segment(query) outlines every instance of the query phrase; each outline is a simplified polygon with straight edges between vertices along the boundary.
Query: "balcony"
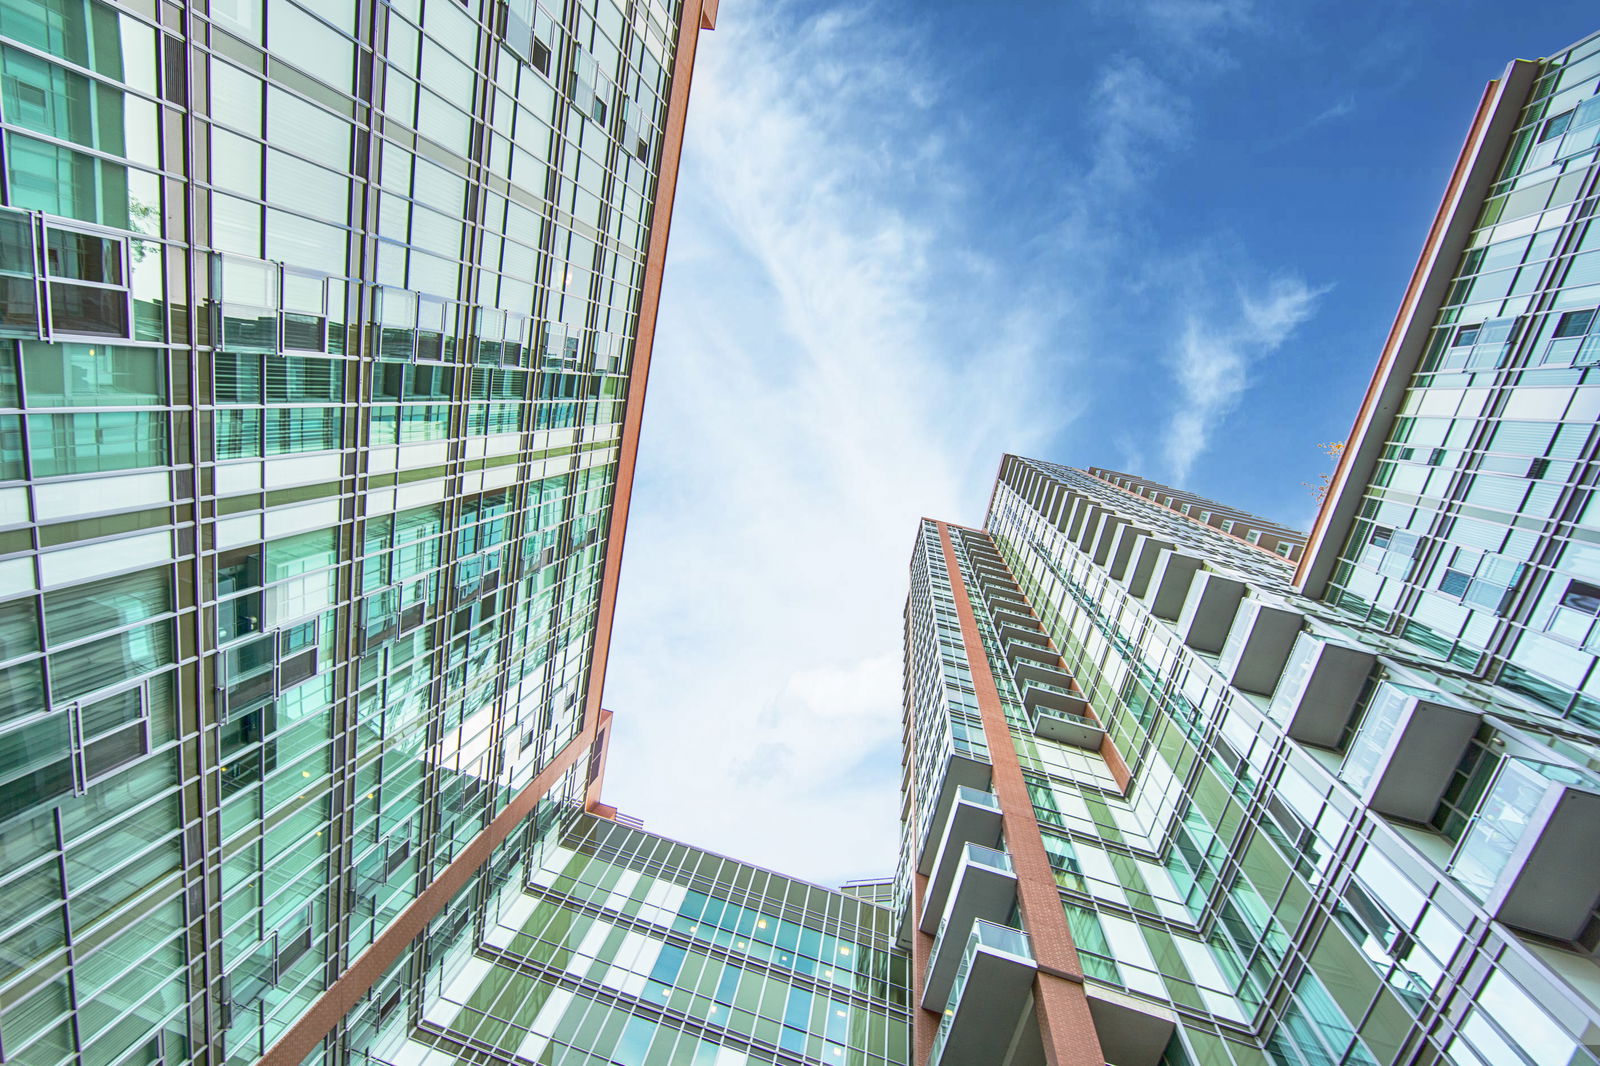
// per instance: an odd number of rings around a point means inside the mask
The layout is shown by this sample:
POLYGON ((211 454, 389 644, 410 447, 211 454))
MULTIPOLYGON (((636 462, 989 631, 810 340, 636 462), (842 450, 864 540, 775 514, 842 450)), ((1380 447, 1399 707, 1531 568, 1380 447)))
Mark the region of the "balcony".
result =
POLYGON ((1307 632, 1297 637, 1282 676, 1274 692, 1269 711, 1272 717, 1285 727, 1290 737, 1301 742, 1328 748, 1339 747, 1365 682, 1375 666, 1376 657, 1368 652, 1331 643, 1307 632))
POLYGON ((1171 1010, 1136 996, 1092 982, 1084 982, 1091 1014, 1105 1061, 1120 1066, 1159 1066, 1177 1023, 1177 1016, 1171 1010))
POLYGON ((1564 941, 1578 938, 1600 894, 1600 865, 1594 858, 1600 851, 1600 782, 1592 775, 1566 766, 1515 756, 1504 759, 1458 846, 1450 864, 1450 874, 1484 900, 1487 909, 1502 923, 1564 941))
POLYGON ((1165 553, 1174 550, 1174 544, 1149 534, 1140 534, 1130 547, 1130 561, 1122 580, 1131 595, 1142 598, 1147 594, 1156 565, 1165 553))
POLYGON ((973 923, 948 999, 949 1003, 934 1038, 928 1066, 959 1066, 963 1064, 1000 1061, 995 1049, 1008 1047, 1026 1009, 1031 1009, 1031 999, 1027 994, 1037 971, 1027 933, 982 920, 973 923))
POLYGON ((1059 668, 1060 660, 1059 653, 1045 643, 1042 634, 1034 634, 1039 640, 1028 640, 1010 639, 1005 642, 1007 661, 1014 670, 1023 662, 1038 663, 1053 668, 1059 668))
POLYGON ((1151 536, 1150 531, 1131 524, 1124 524, 1118 528, 1105 563, 1109 576, 1115 580, 1122 580, 1134 555, 1134 550, 1140 538, 1151 536))
MULTIPOLYGON (((1035 734, 1053 740, 1087 750, 1098 751, 1107 731, 1098 721, 1087 713, 1041 705, 1037 709, 1033 722, 1035 734)), ((1082 705, 1087 712, 1087 704, 1081 700, 1075 700, 1082 705)))
POLYGON ((1213 572, 1200 571, 1196 574, 1188 589, 1177 623, 1177 630, 1186 645, 1202 653, 1215 654, 1221 651, 1231 630, 1246 589, 1244 582, 1213 572))
POLYGON ((969 844, 991 852, 1000 846, 1002 817, 998 801, 991 793, 962 788, 948 818, 942 827, 941 844, 925 889, 919 925, 924 932, 936 933, 959 868, 969 844))
POLYGON ((951 810, 964 790, 988 794, 991 784, 992 768, 988 762, 953 753, 948 760, 937 790, 927 801, 933 805, 933 811, 928 823, 928 828, 918 850, 917 873, 930 875, 943 838, 941 832, 950 820, 951 810))
POLYGON ((1095 504, 1091 497, 1079 495, 1074 498, 1069 506, 1064 510, 1060 528, 1066 539, 1074 542, 1080 534, 1087 510, 1095 504))
POLYGON ((1101 519, 1093 539, 1091 549, 1091 558, 1097 565, 1106 566, 1119 532, 1129 524, 1129 519, 1108 511, 1101 519))
POLYGON ((1091 500, 1077 510, 1073 525, 1068 531, 1069 538, 1084 552, 1088 551, 1100 517, 1107 512, 1099 503, 1091 500))
POLYGON ((1481 718, 1476 712, 1437 702, 1431 693, 1386 681, 1377 686, 1341 766, 1340 775, 1376 812, 1416 822, 1425 822, 1433 815, 1456 768, 1478 728, 1481 718))
POLYGON ((1032 626, 1037 627, 1037 622, 1029 609, 1003 602, 990 606, 989 612, 994 623, 997 627, 1002 626, 1008 622, 1020 626, 1032 626))
POLYGON ((1202 559, 1173 549, 1161 552, 1150 573, 1148 586, 1143 597, 1152 614, 1164 620, 1176 621, 1182 612, 1188 597, 1190 587, 1202 566, 1202 559))
POLYGON ((1261 600, 1251 599, 1245 601, 1237 613, 1221 653, 1219 666, 1225 678, 1239 690, 1269 697, 1277 687, 1304 621, 1304 615, 1285 607, 1271 606, 1261 600))
POLYGON ((1015 640, 1019 640, 1031 643, 1038 643, 1047 639, 1036 621, 1030 618, 1029 624, 1025 625, 1014 621, 996 622, 997 633, 1003 641, 1009 642, 1015 640))
POLYGON ((992 581, 982 585, 981 591, 984 602, 992 608, 999 606, 1012 606, 1027 610, 1028 604, 1025 598, 1009 581, 1002 585, 998 582, 992 581))
POLYGON ((954 982, 968 939, 961 934, 979 920, 1002 924, 1009 916, 1015 904, 1017 884, 1009 856, 1002 852, 968 843, 957 867, 939 925, 928 963, 922 1005, 925 1009, 943 1011, 951 1001, 954 982))

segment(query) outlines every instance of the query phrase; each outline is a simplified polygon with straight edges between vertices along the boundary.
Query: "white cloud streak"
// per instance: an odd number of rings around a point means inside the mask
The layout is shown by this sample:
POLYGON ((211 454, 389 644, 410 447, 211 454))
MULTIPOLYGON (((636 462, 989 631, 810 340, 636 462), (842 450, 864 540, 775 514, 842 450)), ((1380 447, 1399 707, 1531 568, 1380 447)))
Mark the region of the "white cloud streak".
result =
MULTIPOLYGON (((1176 88, 1230 66, 1218 39, 1252 17, 1242 0, 1149 0, 1129 6, 1155 51, 1110 56, 1092 83, 1082 152, 1068 156, 1055 227, 1036 217, 1018 244, 977 229, 1007 219, 1000 161, 973 150, 1005 135, 966 136, 961 99, 928 73, 937 66, 903 13, 855 5, 804 18, 790 2, 725 6, 718 30, 702 35, 605 701, 618 715, 605 797, 667 835, 823 882, 892 871, 897 838, 901 631, 909 552, 920 515, 978 523, 1001 452, 1036 453, 1087 405, 1118 402, 1094 393, 1098 364, 1127 359, 1144 399, 1106 446, 1166 462, 1181 480, 1248 385, 1251 365, 1279 348, 1314 308, 1318 291, 1295 279, 1242 288, 1227 271, 1197 270, 1193 248, 1168 249, 1144 230, 1141 211, 1156 176, 1193 137, 1193 102, 1176 88), (1157 338, 1125 354, 1105 350, 1105 321, 1157 338), (1149 307, 1177 312, 1167 333, 1149 307), (1166 425, 1142 411, 1176 407, 1166 425)), ((1070 463, 1104 461, 1089 454, 1057 456, 1070 463)))
POLYGON ((924 513, 975 523, 1001 451, 1030 449, 1069 415, 1033 397, 1045 340, 1063 307, 1027 299, 1028 266, 986 258, 963 233, 976 188, 952 160, 940 86, 925 75, 918 42, 862 8, 797 22, 789 8, 743 5, 702 38, 636 491, 606 700, 619 717, 605 795, 654 830, 824 882, 891 871, 897 843, 901 617, 916 521, 924 513))
POLYGON ((1279 278, 1268 284, 1260 295, 1238 292, 1231 317, 1191 309, 1171 359, 1180 389, 1179 405, 1166 430, 1162 448, 1167 466, 1180 485, 1188 476, 1196 459, 1204 452, 1218 423, 1234 409, 1249 385, 1249 368, 1253 362, 1278 350, 1300 324, 1313 314, 1317 300, 1327 289, 1313 289, 1299 279, 1279 278))

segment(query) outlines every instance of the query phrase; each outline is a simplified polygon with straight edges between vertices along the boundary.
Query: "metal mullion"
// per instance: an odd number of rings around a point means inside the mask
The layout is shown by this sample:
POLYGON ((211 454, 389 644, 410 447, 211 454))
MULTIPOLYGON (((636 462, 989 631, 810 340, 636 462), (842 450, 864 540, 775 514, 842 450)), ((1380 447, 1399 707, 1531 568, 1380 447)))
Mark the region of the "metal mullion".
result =
POLYGON ((72 909, 68 902, 72 890, 67 876, 65 831, 62 822, 61 810, 58 805, 52 812, 56 841, 56 849, 63 895, 62 906, 62 917, 65 936, 66 976, 69 1008, 68 1020, 73 1042, 73 1062, 80 1066, 84 1066, 81 1052, 76 947, 72 918, 72 909))

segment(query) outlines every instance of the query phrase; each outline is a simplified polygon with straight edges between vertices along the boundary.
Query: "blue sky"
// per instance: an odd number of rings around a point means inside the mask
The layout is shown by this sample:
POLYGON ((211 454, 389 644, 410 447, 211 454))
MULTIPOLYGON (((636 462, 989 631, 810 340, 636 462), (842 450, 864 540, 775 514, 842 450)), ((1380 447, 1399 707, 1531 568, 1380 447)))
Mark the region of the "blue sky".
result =
POLYGON ((824 883, 893 871, 898 819, 901 612, 918 516, 978 524, 1002 452, 1134 471, 1303 528, 1315 511, 1305 485, 1330 465, 1315 444, 1345 437, 1482 89, 1513 58, 1538 58, 1600 28, 1593 3, 1304 3, 1293 0, 1087 0, 1079 3, 723 1, 719 29, 701 36, 605 700, 618 715, 606 799, 667 835, 824 883))

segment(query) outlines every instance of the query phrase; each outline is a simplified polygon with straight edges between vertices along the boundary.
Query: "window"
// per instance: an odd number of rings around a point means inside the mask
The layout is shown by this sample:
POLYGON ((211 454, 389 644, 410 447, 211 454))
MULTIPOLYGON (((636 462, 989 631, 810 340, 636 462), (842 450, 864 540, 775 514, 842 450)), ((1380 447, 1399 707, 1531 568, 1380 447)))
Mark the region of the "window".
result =
POLYGON ((1417 534, 1397 530, 1383 526, 1374 526, 1369 544, 1380 552, 1375 560, 1377 572, 1392 576, 1405 577, 1416 554, 1420 539, 1417 534))
POLYGON ((1544 123, 1539 136, 1539 142, 1547 141, 1559 136, 1565 132, 1571 124, 1574 116, 1574 111, 1569 110, 1560 114, 1548 118, 1544 123))
POLYGON ((74 732, 74 758, 78 792, 86 791, 89 785, 101 780, 149 753, 151 749, 149 710, 146 690, 142 685, 116 694, 74 704, 69 708, 74 732))
POLYGON ((286 690, 314 676, 320 668, 317 619, 275 631, 233 646, 221 653, 217 685, 219 708, 225 722, 248 710, 252 716, 260 703, 279 697, 286 690))
POLYGON ((1550 341, 1546 347, 1540 363, 1546 365, 1568 365, 1580 367, 1600 365, 1600 331, 1595 330, 1597 308, 1564 312, 1557 321, 1550 341))
POLYGON ((1458 327, 1451 342, 1452 353, 1449 365, 1461 365, 1471 369, 1496 366, 1510 349, 1515 337, 1518 320, 1512 316, 1458 327), (1454 350, 1463 348, 1471 348, 1466 354, 1454 350))
POLYGON ((34 230, 30 217, 21 212, 0 210, 0 336, 38 337, 38 322, 34 230))
POLYGON ((338 405, 344 397, 344 365, 342 361, 294 356, 279 357, 220 351, 213 356, 217 458, 221 459, 338 449, 343 433, 343 411, 338 405), (233 409, 222 405, 244 405, 233 409))
POLYGON ((1562 338, 1582 336, 1588 332, 1596 313, 1596 309, 1592 309, 1568 312, 1561 316, 1554 334, 1555 338, 1562 338))
POLYGON ((279 345, 277 314, 280 284, 279 271, 275 263, 222 255, 218 260, 216 281, 220 295, 220 346, 237 351, 277 352, 279 345))
POLYGON ((1561 607, 1582 612, 1592 616, 1600 617, 1600 586, 1574 580, 1570 582, 1560 601, 1561 607))
POLYGON ((1578 580, 1569 580, 1545 622, 1545 633, 1564 643, 1592 651, 1600 649, 1600 627, 1596 623, 1600 616, 1600 585, 1578 580))
POLYGON ((46 227, 44 243, 51 333, 120 337, 129 337, 130 315, 126 242, 123 238, 51 227, 46 227))
POLYGON ((1452 549, 1450 560, 1441 573, 1438 586, 1440 592, 1469 606, 1483 607, 1498 613, 1504 610, 1525 568, 1524 564, 1502 555, 1476 552, 1469 549, 1452 549))

